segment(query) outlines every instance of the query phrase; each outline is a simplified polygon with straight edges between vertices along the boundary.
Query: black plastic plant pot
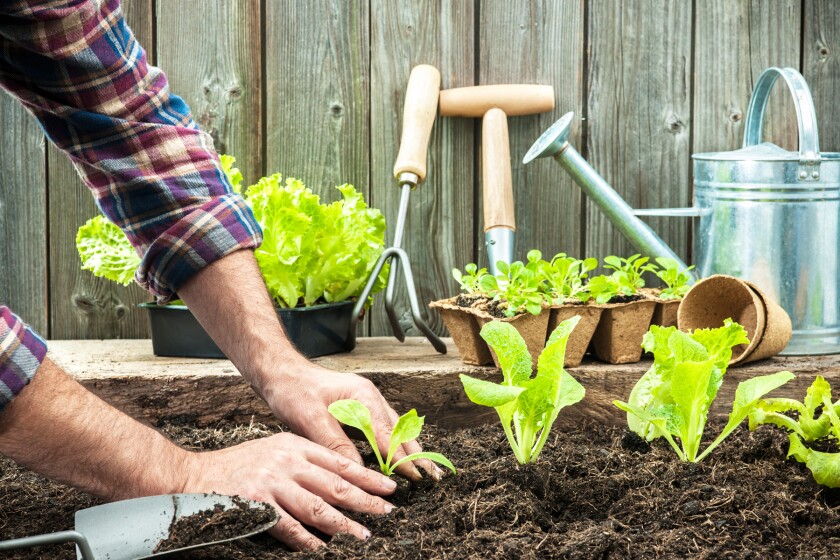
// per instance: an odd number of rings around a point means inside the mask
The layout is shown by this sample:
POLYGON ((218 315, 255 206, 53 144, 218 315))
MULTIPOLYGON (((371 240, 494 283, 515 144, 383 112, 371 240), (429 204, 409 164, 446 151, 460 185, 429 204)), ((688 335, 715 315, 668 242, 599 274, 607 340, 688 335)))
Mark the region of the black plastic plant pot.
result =
MULTIPOLYGON (((350 334, 350 322, 355 301, 347 301, 300 308, 276 308, 277 312, 289 339, 301 353, 309 358, 350 351, 356 347, 356 337, 350 334)), ((150 321, 154 355, 165 357, 224 358, 224 354, 213 341, 187 307, 182 305, 157 305, 153 303, 145 303, 140 305, 148 310, 150 321)))

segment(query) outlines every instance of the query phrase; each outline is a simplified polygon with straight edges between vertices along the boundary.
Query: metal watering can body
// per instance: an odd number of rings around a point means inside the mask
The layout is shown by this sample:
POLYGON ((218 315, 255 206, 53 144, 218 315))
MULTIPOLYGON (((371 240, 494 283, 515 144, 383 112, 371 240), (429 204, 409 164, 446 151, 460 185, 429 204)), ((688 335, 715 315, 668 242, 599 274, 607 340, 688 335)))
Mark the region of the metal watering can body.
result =
POLYGON ((755 86, 745 121, 744 147, 737 151, 693 155, 694 205, 698 212, 694 227, 694 259, 699 275, 727 274, 751 281, 782 306, 791 318, 794 333, 783 355, 839 353, 840 348, 840 256, 837 251, 840 238, 840 153, 820 153, 813 99, 804 78, 794 69, 769 68, 762 73, 755 86), (769 143, 761 143, 764 112, 771 89, 780 76, 792 94, 798 117, 799 152, 791 152, 769 143))
POLYGON ((568 142, 572 113, 563 116, 536 141, 524 158, 525 164, 536 158, 553 156, 615 225, 640 251, 651 256, 667 256, 683 262, 638 216, 693 216, 694 258, 698 275, 727 274, 753 282, 784 308, 791 318, 793 329, 792 339, 781 354, 788 355, 840 353, 840 207, 840 153, 820 153, 813 101, 804 78, 794 69, 767 68, 756 83, 746 117, 744 147, 733 152, 694 154, 694 208, 633 210, 568 142), (763 118, 770 91, 780 76, 792 92, 798 118, 799 152, 790 152, 769 143, 761 143, 763 118))

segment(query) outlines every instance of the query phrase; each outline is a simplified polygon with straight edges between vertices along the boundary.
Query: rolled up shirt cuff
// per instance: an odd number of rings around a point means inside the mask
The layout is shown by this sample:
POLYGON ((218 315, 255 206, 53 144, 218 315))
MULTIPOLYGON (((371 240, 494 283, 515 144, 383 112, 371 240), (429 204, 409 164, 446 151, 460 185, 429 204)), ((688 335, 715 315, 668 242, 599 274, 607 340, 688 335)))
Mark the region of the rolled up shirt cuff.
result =
POLYGON ((46 356, 47 348, 46 342, 17 316, 4 306, 0 306, 0 412, 15 398, 32 379, 46 356))
POLYGON ((152 293, 161 304, 176 298, 178 290, 194 275, 210 264, 229 254, 242 249, 258 247, 262 242, 262 232, 250 208, 239 194, 229 193, 212 199, 189 212, 157 238, 149 247, 136 273, 138 283, 152 293))

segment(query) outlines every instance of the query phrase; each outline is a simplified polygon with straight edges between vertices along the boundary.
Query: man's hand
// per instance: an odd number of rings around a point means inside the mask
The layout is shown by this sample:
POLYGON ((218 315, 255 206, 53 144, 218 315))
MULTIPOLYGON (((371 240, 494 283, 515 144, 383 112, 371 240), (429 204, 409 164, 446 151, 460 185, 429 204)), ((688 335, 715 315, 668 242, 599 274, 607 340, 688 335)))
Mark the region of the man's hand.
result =
MULTIPOLYGON (((390 435, 398 417, 372 383, 354 374, 335 372, 313 364, 300 355, 286 337, 268 294, 252 252, 248 250, 240 250, 213 263, 194 276, 177 293, 214 340, 280 419, 296 432, 357 462, 361 462, 360 455, 337 421, 329 414, 327 407, 338 399, 356 399, 366 405, 371 413, 380 450, 387 454, 390 435)), ((402 445, 395 455, 396 460, 422 449, 417 442, 413 441, 402 445)), ((424 459, 415 462, 437 480, 442 476, 442 471, 430 461, 424 459)), ((396 469, 401 474, 416 480, 421 476, 414 464, 407 462, 396 469)))
POLYGON ((323 545, 322 541, 310 533, 304 526, 312 527, 328 535, 344 532, 362 539, 370 538, 370 532, 362 525, 347 518, 334 507, 376 515, 390 513, 394 506, 378 496, 389 494, 397 487, 395 482, 340 455, 293 434, 283 433, 217 451, 192 454, 188 462, 188 472, 184 492, 213 492, 239 496, 271 504, 282 513, 279 522, 269 532, 276 538, 295 550, 313 549, 323 545))
MULTIPOLYGON (((328 412, 327 407, 333 402, 343 399, 354 399, 360 401, 370 410, 377 441, 383 454, 387 454, 390 436, 398 416, 371 382, 357 375, 332 371, 307 362, 302 369, 285 368, 272 376, 274 381, 264 384, 262 395, 279 419, 296 432, 358 463, 363 462, 356 447, 344 432, 339 422, 328 412)), ((402 445, 395 454, 394 462, 407 455, 423 450, 415 440, 402 445)), ((444 473, 429 460, 423 459, 415 462, 438 481, 444 473)), ((418 479, 422 476, 410 461, 397 467, 397 472, 412 479, 418 479)))

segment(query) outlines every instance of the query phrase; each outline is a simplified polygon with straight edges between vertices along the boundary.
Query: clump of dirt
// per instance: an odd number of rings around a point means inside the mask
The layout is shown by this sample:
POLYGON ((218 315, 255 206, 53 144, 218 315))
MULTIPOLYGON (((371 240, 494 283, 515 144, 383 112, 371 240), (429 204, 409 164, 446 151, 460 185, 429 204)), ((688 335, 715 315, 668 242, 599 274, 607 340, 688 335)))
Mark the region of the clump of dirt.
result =
POLYGON ((486 296, 479 294, 459 294, 456 298, 456 305, 469 308, 474 307, 479 307, 484 305, 490 300, 486 296))
POLYGON ((640 294, 634 294, 632 295, 617 295, 612 297, 608 302, 610 304, 628 303, 643 300, 648 298, 640 294))
MULTIPOLYGON (((230 560, 294 558, 312 560, 364 558, 371 559, 472 558, 509 559, 563 558, 578 559, 629 558, 835 558, 840 544, 840 492, 820 488, 804 466, 786 458, 787 436, 783 431, 766 425, 751 433, 743 426, 700 464, 681 463, 667 444, 658 440, 650 444, 627 435, 625 429, 592 424, 552 433, 537 463, 522 467, 515 460, 500 426, 495 425, 447 433, 430 426, 424 431, 423 444, 452 458, 459 472, 436 483, 426 480, 414 484, 399 478, 398 490, 388 499, 398 507, 389 516, 350 515, 369 528, 374 536, 365 542, 340 534, 319 551, 292 554, 266 534, 176 555, 181 560, 230 560)), ((88 496, 48 482, 6 461, 0 464, 0 539, 71 528, 74 510, 94 504, 88 496)), ((188 447, 227 445, 272 432, 276 427, 223 427, 195 430, 180 427, 167 431, 188 447), (223 441, 228 429, 232 441, 223 441)), ((74 559, 73 547, 48 547, 12 553, 11 559, 74 559)), ((708 434, 715 437, 721 425, 708 427, 708 434)))
POLYGON ((233 506, 228 508, 222 503, 215 504, 213 508, 204 510, 191 515, 173 519, 169 527, 169 536, 157 543, 153 550, 154 554, 167 551, 224 540, 255 532, 263 526, 272 522, 276 517, 275 511, 265 503, 254 507, 248 502, 234 495, 233 506))

